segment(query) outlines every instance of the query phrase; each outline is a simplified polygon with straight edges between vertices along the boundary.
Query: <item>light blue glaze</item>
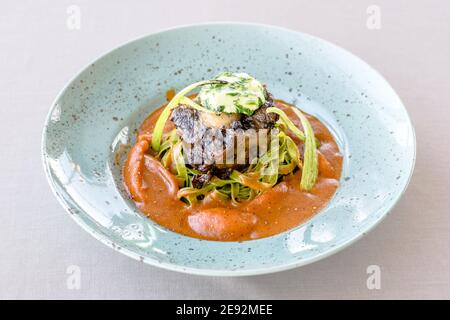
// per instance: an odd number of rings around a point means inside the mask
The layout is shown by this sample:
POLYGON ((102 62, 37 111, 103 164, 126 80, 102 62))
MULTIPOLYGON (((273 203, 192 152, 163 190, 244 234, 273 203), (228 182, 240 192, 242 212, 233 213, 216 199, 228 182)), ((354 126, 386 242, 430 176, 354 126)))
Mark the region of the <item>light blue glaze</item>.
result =
POLYGON ((65 87, 52 106, 44 129, 42 151, 44 166, 53 190, 63 206, 82 227, 102 242, 131 257, 156 266, 189 273, 226 276, 259 274, 279 271, 310 263, 338 251, 362 236, 377 224, 395 204, 405 189, 413 170, 415 158, 415 137, 407 112, 395 92, 379 74, 361 60, 340 48, 315 37, 279 28, 261 25, 229 23, 219 23, 181 27, 150 35, 128 43, 103 56, 86 68, 65 87), (172 87, 179 89, 193 82, 209 78, 224 70, 247 72, 266 84, 275 97, 291 102, 325 122, 335 135, 345 158, 341 185, 328 207, 307 222, 287 232, 268 238, 238 243, 204 241, 183 236, 164 229, 141 215, 127 198, 122 186, 120 171, 123 157, 116 166, 114 159, 120 145, 134 142, 134 131, 148 114, 165 101, 165 91, 172 87))

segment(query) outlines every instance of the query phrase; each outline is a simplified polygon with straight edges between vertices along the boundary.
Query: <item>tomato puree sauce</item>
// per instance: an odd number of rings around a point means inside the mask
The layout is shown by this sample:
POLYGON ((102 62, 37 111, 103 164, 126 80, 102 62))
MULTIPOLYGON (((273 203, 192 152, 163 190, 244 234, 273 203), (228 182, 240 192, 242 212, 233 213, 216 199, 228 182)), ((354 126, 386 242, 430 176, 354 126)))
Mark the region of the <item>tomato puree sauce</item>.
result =
MULTIPOLYGON (((263 192, 254 199, 237 204, 211 195, 191 206, 179 200, 176 196, 179 187, 177 178, 154 157, 151 148, 151 133, 164 106, 148 116, 139 129, 136 143, 131 149, 123 171, 124 182, 131 197, 140 211, 158 224, 178 233, 197 238, 220 241, 239 241, 255 239, 271 236, 293 228, 308 220, 329 202, 339 185, 342 166, 342 156, 332 135, 323 123, 311 116, 307 116, 320 143, 318 150, 319 168, 319 176, 317 182, 311 191, 305 192, 300 189, 301 170, 284 177, 282 181, 269 190, 263 192)), ((300 121, 285 102, 277 100, 275 105, 284 111, 297 127, 301 128, 300 121)), ((301 151, 303 144, 295 136, 291 136, 301 151)), ((165 128, 166 133, 174 128, 172 123, 168 121, 165 128)))

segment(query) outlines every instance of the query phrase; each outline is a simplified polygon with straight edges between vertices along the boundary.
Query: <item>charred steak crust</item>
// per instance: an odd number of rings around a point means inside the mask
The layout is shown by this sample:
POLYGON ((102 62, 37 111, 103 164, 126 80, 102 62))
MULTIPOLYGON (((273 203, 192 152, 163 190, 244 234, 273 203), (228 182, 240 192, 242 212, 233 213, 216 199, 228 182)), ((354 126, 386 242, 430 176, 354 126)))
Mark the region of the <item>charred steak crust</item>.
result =
POLYGON ((266 102, 257 110, 250 116, 244 116, 240 121, 244 130, 251 129, 272 129, 275 125, 275 124, 279 117, 276 113, 266 113, 267 108, 274 106, 272 95, 269 93, 267 93, 266 98, 266 102))
POLYGON ((200 121, 198 112, 194 109, 183 105, 178 106, 180 107, 175 108, 172 112, 170 120, 175 124, 177 131, 178 135, 182 138, 182 140, 188 143, 194 143, 202 138, 198 136, 199 134, 203 135, 204 131, 200 121))

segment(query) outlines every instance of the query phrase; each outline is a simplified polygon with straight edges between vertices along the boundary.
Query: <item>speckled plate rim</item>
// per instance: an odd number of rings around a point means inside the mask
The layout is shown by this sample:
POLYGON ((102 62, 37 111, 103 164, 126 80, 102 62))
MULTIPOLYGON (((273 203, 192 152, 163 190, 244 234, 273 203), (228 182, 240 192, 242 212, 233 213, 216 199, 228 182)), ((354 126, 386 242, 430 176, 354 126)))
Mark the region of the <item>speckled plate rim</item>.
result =
POLYGON ((417 148, 415 130, 408 112, 399 96, 386 79, 375 69, 363 60, 349 51, 327 40, 305 33, 278 26, 258 23, 230 21, 219 21, 215 22, 209 22, 178 25, 173 27, 162 29, 156 32, 144 34, 106 51, 80 69, 66 84, 58 94, 52 103, 46 117, 41 137, 41 158, 47 180, 54 195, 65 210, 73 220, 96 239, 116 251, 118 251, 131 258, 153 266, 177 272, 206 276, 219 276, 226 277, 259 275, 279 272, 296 268, 302 266, 307 265, 330 256, 346 248, 360 239, 377 226, 397 204, 405 192, 411 180, 415 168, 417 148), (412 149, 413 156, 410 171, 407 179, 401 191, 391 203, 383 209, 381 214, 378 219, 364 229, 356 236, 345 241, 323 253, 320 253, 312 257, 293 262, 271 267, 259 268, 248 270, 230 270, 200 269, 182 266, 175 264, 157 261, 158 260, 140 256, 135 252, 126 248, 120 248, 120 251, 114 242, 95 230, 76 215, 71 214, 71 209, 77 206, 57 193, 55 184, 50 172, 50 168, 45 154, 46 136, 45 129, 50 120, 50 117, 58 101, 68 89, 71 83, 93 63, 95 63, 114 51, 145 38, 171 31, 199 26, 205 27, 218 25, 251 26, 267 28, 288 33, 299 34, 323 42, 337 50, 343 52, 353 59, 364 65, 384 81, 398 100, 405 113, 406 119, 412 134, 412 149))

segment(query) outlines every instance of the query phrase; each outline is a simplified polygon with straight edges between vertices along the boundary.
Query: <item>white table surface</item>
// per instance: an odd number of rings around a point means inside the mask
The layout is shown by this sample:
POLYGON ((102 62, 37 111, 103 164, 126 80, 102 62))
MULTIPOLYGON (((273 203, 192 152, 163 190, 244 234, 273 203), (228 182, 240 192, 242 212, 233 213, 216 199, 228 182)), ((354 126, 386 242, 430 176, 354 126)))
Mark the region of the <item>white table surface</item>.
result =
POLYGON ((0 298, 78 299, 109 298, 115 299, 148 298, 184 299, 213 298, 217 299, 244 298, 262 299, 359 298, 450 298, 450 61, 450 1, 390 1, 386 0, 290 1, 235 0, 231 1, 93 1, 81 0, 59 1, 12 1, 5 0, 0 11, 0 145, 0 298), (176 25, 216 20, 250 21, 278 25, 309 33, 336 43, 361 57, 384 75, 402 98, 412 118, 417 135, 418 151, 415 173, 408 190, 393 212, 374 231, 352 246, 329 258, 301 268, 276 274, 242 278, 217 278, 194 276, 167 271, 139 263, 104 246, 76 225, 57 202, 46 182, 40 159, 41 132, 47 111, 58 92, 81 68, 99 55, 132 38, 176 25), (378 265, 381 269, 381 290, 369 290, 366 285, 368 265, 378 265), (381 30, 372 30, 367 27, 367 7, 373 4, 378 5, 381 13, 381 30), (73 4, 81 9, 80 30, 70 30, 67 26, 67 8, 73 4), (67 267, 77 265, 81 272, 80 289, 69 289, 67 285, 67 267))

